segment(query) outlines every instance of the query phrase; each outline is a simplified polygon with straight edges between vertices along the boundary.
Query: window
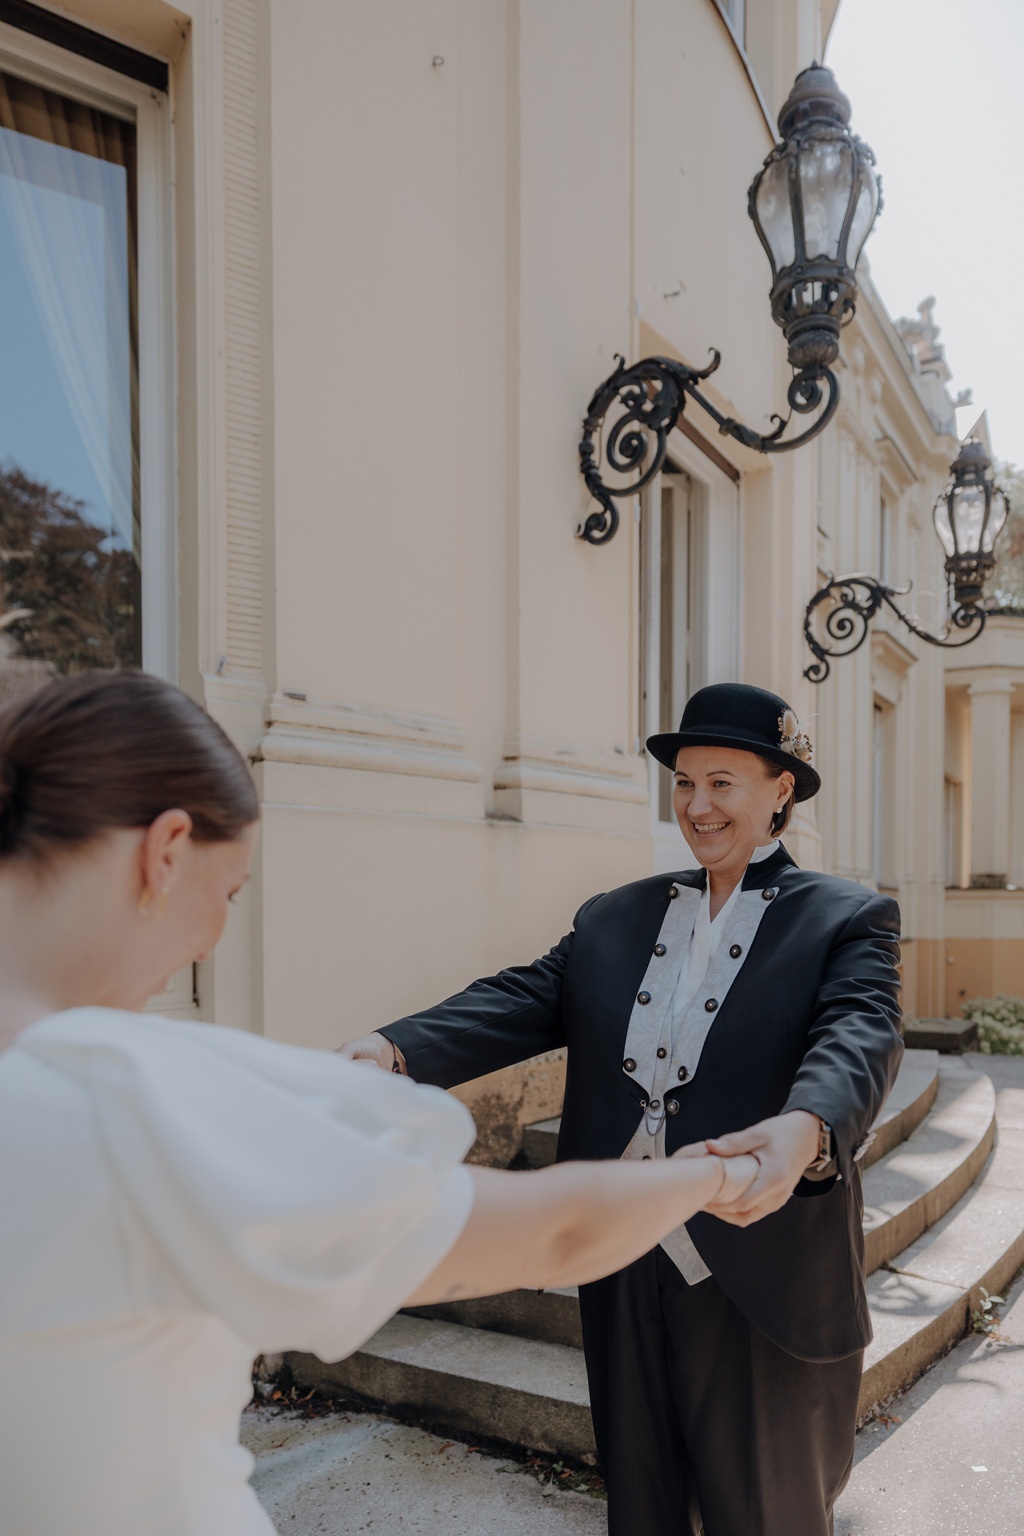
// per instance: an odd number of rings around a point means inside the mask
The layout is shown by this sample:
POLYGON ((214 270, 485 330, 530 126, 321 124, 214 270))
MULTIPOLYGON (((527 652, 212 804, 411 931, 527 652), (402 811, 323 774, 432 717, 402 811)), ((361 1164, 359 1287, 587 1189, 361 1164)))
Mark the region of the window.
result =
POLYGON ((28 688, 48 676, 87 668, 140 665, 172 675, 170 629, 174 590, 171 384, 165 373, 172 354, 167 269, 166 97, 45 43, 0 26, 0 325, 5 365, 0 378, 0 696, 28 688))
POLYGON ((947 888, 960 888, 963 884, 963 786, 959 781, 947 775, 944 782, 945 883, 947 888))
POLYGON ((884 496, 879 499, 879 576, 882 581, 888 583, 891 579, 892 518, 890 505, 884 496))
MULTIPOLYGON (((701 559, 699 544, 700 520, 694 484, 688 475, 678 472, 662 475, 646 495, 641 523, 641 556, 644 573, 644 599, 642 605, 644 671, 641 690, 640 737, 677 728, 688 695, 700 684, 699 616, 701 584, 697 577, 701 559)), ((674 824, 670 777, 659 769, 651 787, 659 822, 674 824)))
POLYGON ((894 835, 892 786, 894 782, 894 735, 895 713, 890 706, 874 702, 872 826, 872 874, 877 887, 894 888, 897 884, 894 857, 894 835))

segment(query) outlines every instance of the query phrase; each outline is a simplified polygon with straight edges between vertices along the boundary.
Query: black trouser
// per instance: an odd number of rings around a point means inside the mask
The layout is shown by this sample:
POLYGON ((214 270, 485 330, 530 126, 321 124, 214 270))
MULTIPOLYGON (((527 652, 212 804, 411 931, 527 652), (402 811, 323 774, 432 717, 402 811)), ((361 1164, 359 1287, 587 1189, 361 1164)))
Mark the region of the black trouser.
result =
POLYGON ((745 1319, 711 1277, 691 1288, 660 1248, 614 1276, 581 1289, 583 1333, 598 1450, 608 1486, 610 1536, 738 1536, 832 1536, 832 1508, 848 1477, 852 1463, 862 1352, 836 1363, 807 1363, 781 1350, 745 1319))

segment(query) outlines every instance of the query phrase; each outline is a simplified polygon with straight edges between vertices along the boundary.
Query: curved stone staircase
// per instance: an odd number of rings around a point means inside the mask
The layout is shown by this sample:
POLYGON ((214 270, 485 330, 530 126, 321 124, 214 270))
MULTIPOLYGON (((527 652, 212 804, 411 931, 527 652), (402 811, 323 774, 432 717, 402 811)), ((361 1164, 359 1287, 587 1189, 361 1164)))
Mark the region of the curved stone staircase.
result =
MULTIPOLYGON (((876 1336, 866 1355, 861 1412, 906 1386, 964 1334, 983 1290, 997 1294, 1024 1262, 1024 1129, 997 1126, 995 1090, 989 1078, 961 1058, 909 1050, 864 1162, 865 1235, 869 1298, 876 1336)), ((575 1290, 523 1292, 398 1314, 354 1356, 331 1365, 303 1353, 288 1356, 297 1381, 410 1411, 449 1429, 575 1458, 591 1458, 594 1450, 575 1290)), ((539 1167, 553 1161, 558 1120, 529 1127, 524 1147, 529 1163, 539 1167)))

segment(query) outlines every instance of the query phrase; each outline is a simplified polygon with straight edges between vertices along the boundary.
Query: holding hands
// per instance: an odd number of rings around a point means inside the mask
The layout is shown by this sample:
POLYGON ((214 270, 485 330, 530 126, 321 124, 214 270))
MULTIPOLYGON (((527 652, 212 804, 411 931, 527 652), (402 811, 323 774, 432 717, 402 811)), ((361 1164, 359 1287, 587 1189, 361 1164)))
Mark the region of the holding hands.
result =
POLYGON ((726 1186, 707 1209, 722 1220, 741 1227, 745 1227, 780 1209, 789 1199, 804 1173, 814 1160, 817 1152, 819 1125, 817 1117, 807 1111, 795 1110, 760 1122, 742 1131, 707 1141, 707 1151, 730 1161, 735 1160, 745 1164, 751 1156, 759 1167, 756 1176, 737 1194, 726 1186))

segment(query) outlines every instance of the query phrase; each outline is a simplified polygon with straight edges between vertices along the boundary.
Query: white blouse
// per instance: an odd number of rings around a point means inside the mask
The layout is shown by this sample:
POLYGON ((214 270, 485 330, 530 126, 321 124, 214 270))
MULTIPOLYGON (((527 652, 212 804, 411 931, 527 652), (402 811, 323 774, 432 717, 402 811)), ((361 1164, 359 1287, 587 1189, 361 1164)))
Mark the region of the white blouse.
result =
POLYGON ((269 1536, 272 1528, 247 1483, 253 1459, 238 1444, 239 1416, 250 1396, 250 1368, 254 1354, 300 1348, 334 1360, 355 1350, 403 1303, 454 1244, 470 1212, 473 1186, 461 1161, 475 1134, 468 1111, 441 1091, 321 1052, 281 1045, 229 1029, 102 1009, 80 1009, 48 1017, 25 1030, 0 1060, 0 1536, 269 1536))

